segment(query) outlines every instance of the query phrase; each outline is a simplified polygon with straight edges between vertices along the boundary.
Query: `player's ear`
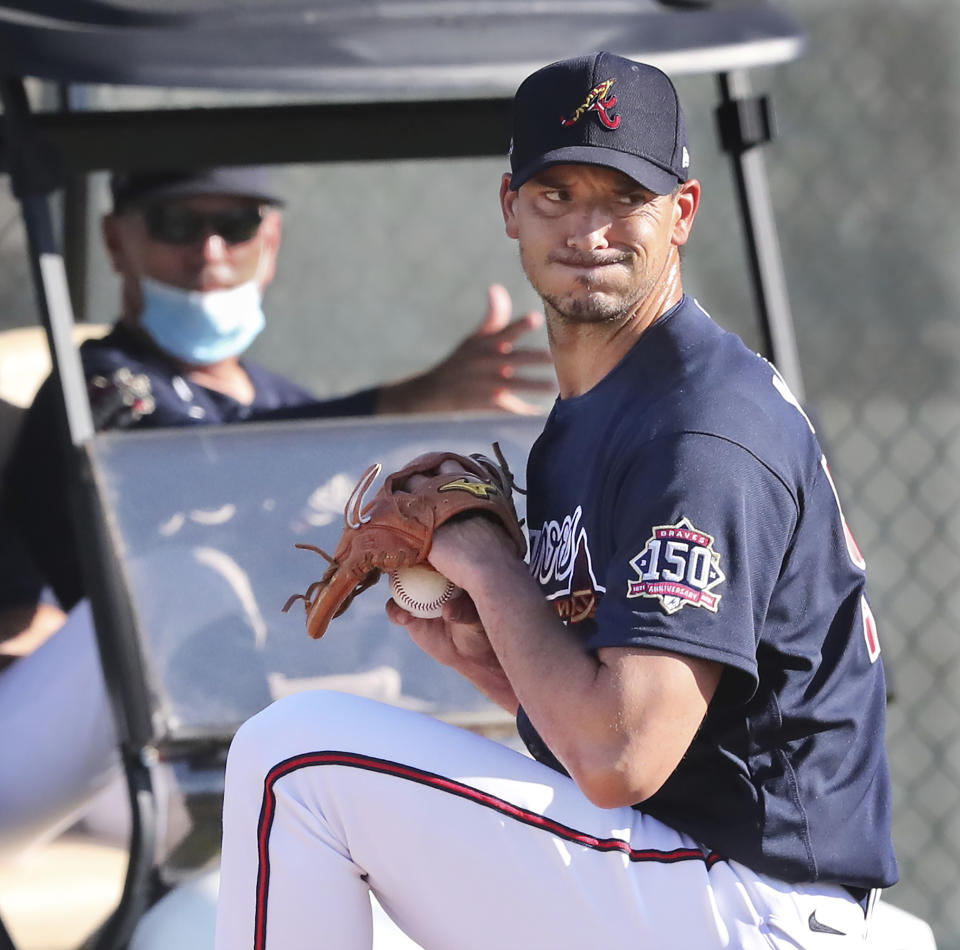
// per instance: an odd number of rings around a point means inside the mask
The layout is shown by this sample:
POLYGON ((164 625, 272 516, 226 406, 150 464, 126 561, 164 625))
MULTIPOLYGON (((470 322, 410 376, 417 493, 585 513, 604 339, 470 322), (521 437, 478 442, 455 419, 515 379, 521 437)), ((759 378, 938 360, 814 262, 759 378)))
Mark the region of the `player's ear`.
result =
POLYGON ((679 247, 686 243, 690 236, 697 211, 699 207, 701 195, 701 185, 697 179, 691 179, 680 185, 674 197, 674 221, 671 239, 673 244, 679 247))
POLYGON ((507 173, 502 176, 500 188, 500 202, 505 224, 505 229, 507 236, 513 239, 518 239, 518 230, 516 220, 516 209, 519 198, 519 190, 510 190, 511 175, 507 173))
POLYGON ((262 249, 263 259, 260 266, 260 290, 264 290, 274 278, 276 271, 276 260, 282 237, 282 214, 277 208, 268 208, 264 214, 260 230, 260 239, 262 243, 262 249))
POLYGON ((142 241, 129 214, 119 214, 114 212, 104 215, 101 221, 101 231, 105 247, 115 272, 121 279, 121 303, 124 318, 136 319, 142 311, 143 303, 142 289, 140 284, 141 274, 137 249, 142 241))
POLYGON ((124 224, 120 216, 115 213, 108 213, 101 218, 101 232, 104 245, 114 271, 119 274, 123 274, 126 269, 125 264, 126 258, 125 247, 122 233, 124 224))

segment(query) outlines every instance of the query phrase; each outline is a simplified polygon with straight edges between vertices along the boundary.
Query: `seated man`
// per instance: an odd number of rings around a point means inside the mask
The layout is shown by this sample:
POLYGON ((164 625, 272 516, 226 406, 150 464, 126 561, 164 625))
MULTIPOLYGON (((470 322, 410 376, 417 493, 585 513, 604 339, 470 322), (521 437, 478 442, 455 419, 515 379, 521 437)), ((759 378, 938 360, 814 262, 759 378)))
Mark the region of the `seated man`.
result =
MULTIPOLYGON (((528 413, 539 411, 523 394, 555 391, 554 383, 522 375, 522 367, 550 364, 547 352, 516 347, 514 342, 543 319, 532 312, 512 321, 509 294, 498 284, 490 288, 487 316, 481 326, 436 366, 422 374, 323 402, 310 392, 244 357, 244 352, 265 324, 261 296, 274 277, 282 227, 281 201, 263 168, 225 168, 206 171, 114 176, 112 183, 114 210, 103 219, 103 238, 121 284, 120 317, 109 335, 83 344, 81 354, 96 429, 236 423, 251 420, 468 409, 528 413)), ((48 379, 27 414, 4 475, 0 513, 0 720, 16 728, 21 753, 6 756, 0 769, 0 858, 58 830, 79 814, 94 793, 117 776, 116 745, 79 560, 83 553, 74 540, 55 388, 48 379), (71 729, 47 727, 48 723, 71 723, 71 729)))
MULTIPOLYGON (((322 402, 306 389, 244 358, 245 351, 265 325, 261 296, 274 277, 282 230, 281 200, 263 167, 231 167, 200 171, 115 175, 112 181, 113 211, 103 218, 103 239, 121 283, 120 319, 106 337, 83 344, 81 355, 97 429, 241 422, 255 419, 356 415, 466 409, 527 413, 538 411, 521 394, 555 390, 553 382, 516 373, 525 366, 549 364, 547 352, 514 347, 515 340, 542 321, 532 312, 512 321, 509 294, 499 285, 491 286, 486 321, 438 365, 420 375, 322 402)), ((5 472, 0 497, 0 523, 30 558, 20 557, 21 569, 0 576, 0 649, 10 657, 27 652, 55 626, 57 608, 40 600, 44 582, 52 589, 60 609, 67 611, 83 596, 83 580, 68 507, 67 466, 62 462, 55 389, 48 379, 28 413, 5 472)))

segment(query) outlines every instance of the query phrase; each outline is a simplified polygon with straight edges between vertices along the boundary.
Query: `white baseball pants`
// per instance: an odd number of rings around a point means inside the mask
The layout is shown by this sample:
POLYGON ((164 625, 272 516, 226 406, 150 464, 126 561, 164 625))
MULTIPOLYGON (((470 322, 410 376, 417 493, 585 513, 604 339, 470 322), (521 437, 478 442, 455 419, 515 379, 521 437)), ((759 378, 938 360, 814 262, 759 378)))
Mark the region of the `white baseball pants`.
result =
POLYGON ((280 700, 247 722, 236 735, 228 760, 216 950, 370 950, 372 935, 369 888, 401 929, 426 950, 582 950, 597 946, 609 950, 712 950, 718 948, 841 950, 864 945, 864 913, 843 888, 833 885, 789 886, 705 851, 690 838, 631 808, 601 809, 591 804, 572 781, 513 749, 421 715, 337 692, 309 692, 280 700))
POLYGON ((0 758, 0 861, 15 857, 28 848, 48 841, 75 821, 103 787, 123 778, 115 734, 88 601, 81 601, 71 612, 63 627, 33 653, 15 662, 0 675, 0 717, 4 731, 3 754, 0 758))

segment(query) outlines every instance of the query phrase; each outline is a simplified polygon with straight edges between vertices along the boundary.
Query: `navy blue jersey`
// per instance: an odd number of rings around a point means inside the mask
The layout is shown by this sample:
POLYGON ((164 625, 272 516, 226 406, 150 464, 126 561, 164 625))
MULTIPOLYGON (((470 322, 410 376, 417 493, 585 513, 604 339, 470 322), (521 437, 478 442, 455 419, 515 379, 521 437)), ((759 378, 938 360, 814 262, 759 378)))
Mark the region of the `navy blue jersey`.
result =
POLYGON ((80 349, 93 414, 98 428, 159 427, 194 424, 222 424, 279 417, 363 415, 374 412, 377 390, 373 389, 342 398, 321 401, 308 390, 250 361, 241 362, 254 387, 254 398, 251 404, 241 403, 229 395, 189 382, 166 355, 154 346, 143 332, 119 322, 105 338, 86 341, 80 349))
MULTIPOLYGON (((718 661, 725 669, 702 726, 676 771, 656 794, 638 807, 703 844, 758 871, 791 882, 826 881, 857 887, 890 886, 898 876, 890 835, 891 792, 884 744, 885 684, 875 626, 865 596, 864 562, 842 516, 832 481, 810 423, 773 367, 720 327, 690 298, 686 297, 651 327, 615 369, 588 393, 557 402, 530 456, 527 477, 532 572, 562 618, 576 626, 588 648, 643 647, 718 661)), ((521 709, 518 725, 533 755, 558 767, 521 709)))
MULTIPOLYGON (((196 424, 221 424, 277 418, 364 415, 374 413, 378 390, 372 389, 337 399, 320 401, 309 391, 253 363, 242 361, 256 392, 252 404, 244 404, 227 395, 186 380, 168 357, 154 346, 142 332, 120 323, 104 338, 85 341, 80 352, 96 429, 163 427, 196 424)), ((0 543, 8 551, 17 550, 16 565, 0 573, 0 607, 36 602, 45 584, 51 586, 64 609, 72 607, 84 594, 79 558, 72 528, 68 498, 67 461, 59 431, 58 393, 48 378, 27 413, 5 471, 0 498, 0 543)))

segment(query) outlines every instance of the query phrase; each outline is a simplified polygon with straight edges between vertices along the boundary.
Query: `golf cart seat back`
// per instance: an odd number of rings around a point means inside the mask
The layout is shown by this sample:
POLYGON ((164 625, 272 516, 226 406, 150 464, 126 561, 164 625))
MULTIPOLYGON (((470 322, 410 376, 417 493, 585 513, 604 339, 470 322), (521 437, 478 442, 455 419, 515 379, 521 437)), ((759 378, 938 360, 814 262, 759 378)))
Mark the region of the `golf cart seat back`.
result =
MULTIPOLYGON (((275 699, 299 690, 322 687, 344 689, 483 729, 504 727, 506 716, 453 671, 436 666, 383 612, 390 591, 385 580, 355 600, 318 643, 307 636, 301 604, 280 610, 291 594, 303 592, 326 571, 327 562, 314 552, 295 548, 299 542, 334 552, 344 525, 344 507, 367 466, 380 462, 386 475, 422 452, 441 449, 492 454, 491 440, 498 441, 521 484, 526 456, 542 420, 517 417, 474 415, 283 422, 103 433, 91 445, 90 458, 119 585, 133 607, 134 662, 119 672, 128 692, 123 705, 130 707, 141 697, 140 721, 149 729, 140 739, 166 755, 229 740, 239 724, 275 699)), ((523 495, 515 496, 522 516, 523 495)))

